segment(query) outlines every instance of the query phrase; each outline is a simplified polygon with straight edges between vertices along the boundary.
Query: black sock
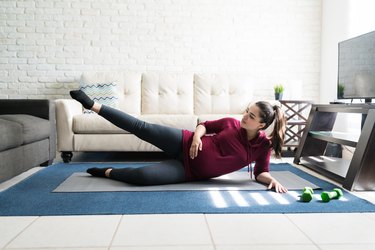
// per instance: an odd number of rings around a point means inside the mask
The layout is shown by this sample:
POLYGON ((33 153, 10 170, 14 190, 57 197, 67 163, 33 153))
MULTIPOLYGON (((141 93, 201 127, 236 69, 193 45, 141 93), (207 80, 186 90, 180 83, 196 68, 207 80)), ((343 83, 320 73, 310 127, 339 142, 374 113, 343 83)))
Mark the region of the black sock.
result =
POLYGON ((94 103, 94 101, 89 98, 83 91, 79 90, 73 90, 75 91, 70 91, 70 93, 71 97, 79 102, 87 109, 91 109, 93 107, 94 103))
POLYGON ((98 177, 106 177, 105 174, 105 173, 108 169, 112 169, 110 168, 90 168, 85 171, 93 176, 98 177))

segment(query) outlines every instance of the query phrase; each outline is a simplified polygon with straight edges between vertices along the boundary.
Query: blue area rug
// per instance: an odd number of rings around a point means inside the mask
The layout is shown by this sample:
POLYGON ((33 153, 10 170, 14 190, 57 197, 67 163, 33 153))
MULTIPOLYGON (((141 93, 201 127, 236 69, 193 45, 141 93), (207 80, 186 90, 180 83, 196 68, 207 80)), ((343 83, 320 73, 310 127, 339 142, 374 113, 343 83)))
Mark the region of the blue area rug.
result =
MULTIPOLYGON (((375 212, 375 205, 344 191, 344 198, 326 203, 321 202, 319 198, 322 190, 315 192, 314 200, 309 203, 299 202, 299 191, 291 191, 285 194, 278 194, 272 191, 220 191, 216 190, 208 191, 178 191, 156 192, 107 192, 73 193, 52 193, 54 189, 74 172, 83 172, 91 166, 109 167, 141 166, 146 163, 75 163, 67 164, 59 163, 40 171, 14 186, 0 193, 0 216, 31 216, 76 215, 135 214, 168 214, 191 213, 326 213, 375 212)), ((326 190, 332 190, 336 186, 308 174, 288 164, 271 164, 271 171, 290 171, 326 190)))

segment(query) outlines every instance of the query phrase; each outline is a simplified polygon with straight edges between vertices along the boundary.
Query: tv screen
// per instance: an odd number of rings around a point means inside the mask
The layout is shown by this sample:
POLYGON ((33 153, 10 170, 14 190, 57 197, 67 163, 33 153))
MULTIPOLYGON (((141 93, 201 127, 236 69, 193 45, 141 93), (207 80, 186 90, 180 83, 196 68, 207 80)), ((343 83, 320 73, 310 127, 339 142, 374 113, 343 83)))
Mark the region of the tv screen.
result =
POLYGON ((343 41, 338 44, 338 71, 337 94, 337 99, 365 99, 367 102, 371 102, 371 99, 375 98, 375 31, 343 41))

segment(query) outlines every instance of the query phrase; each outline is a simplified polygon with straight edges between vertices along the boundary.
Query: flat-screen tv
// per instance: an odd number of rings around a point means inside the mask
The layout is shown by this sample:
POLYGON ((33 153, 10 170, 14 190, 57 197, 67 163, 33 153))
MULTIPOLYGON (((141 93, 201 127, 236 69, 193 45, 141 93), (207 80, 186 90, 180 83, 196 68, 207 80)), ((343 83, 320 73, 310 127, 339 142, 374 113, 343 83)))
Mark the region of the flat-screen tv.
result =
POLYGON ((337 99, 363 99, 367 102, 371 102, 375 97, 375 31, 374 31, 340 42, 338 45, 338 70, 337 93, 337 99))

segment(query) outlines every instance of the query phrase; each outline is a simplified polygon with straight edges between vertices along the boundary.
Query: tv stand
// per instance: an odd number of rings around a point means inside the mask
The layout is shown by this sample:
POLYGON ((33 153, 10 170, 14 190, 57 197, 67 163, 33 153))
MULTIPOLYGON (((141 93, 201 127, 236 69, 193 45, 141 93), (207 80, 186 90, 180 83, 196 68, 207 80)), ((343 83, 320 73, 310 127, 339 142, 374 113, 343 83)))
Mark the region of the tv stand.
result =
MULTIPOLYGON (((364 124, 367 117, 367 114, 362 114, 361 129, 363 129, 364 124)), ((365 104, 367 105, 371 105, 372 103, 372 99, 370 98, 365 98, 365 104)))
POLYGON ((353 104, 349 105, 343 104, 334 104, 330 105, 312 105, 305 130, 302 137, 294 159, 294 163, 303 165, 342 184, 345 189, 352 190, 362 191, 369 190, 375 190, 375 108, 375 104, 353 104), (338 113, 357 113, 367 115, 361 131, 359 135, 355 135, 348 133, 337 132, 332 130, 338 113), (339 158, 324 156, 328 142, 356 148, 350 161, 339 158))
POLYGON ((372 99, 370 98, 365 98, 365 103, 367 104, 371 104, 372 103, 372 99))

